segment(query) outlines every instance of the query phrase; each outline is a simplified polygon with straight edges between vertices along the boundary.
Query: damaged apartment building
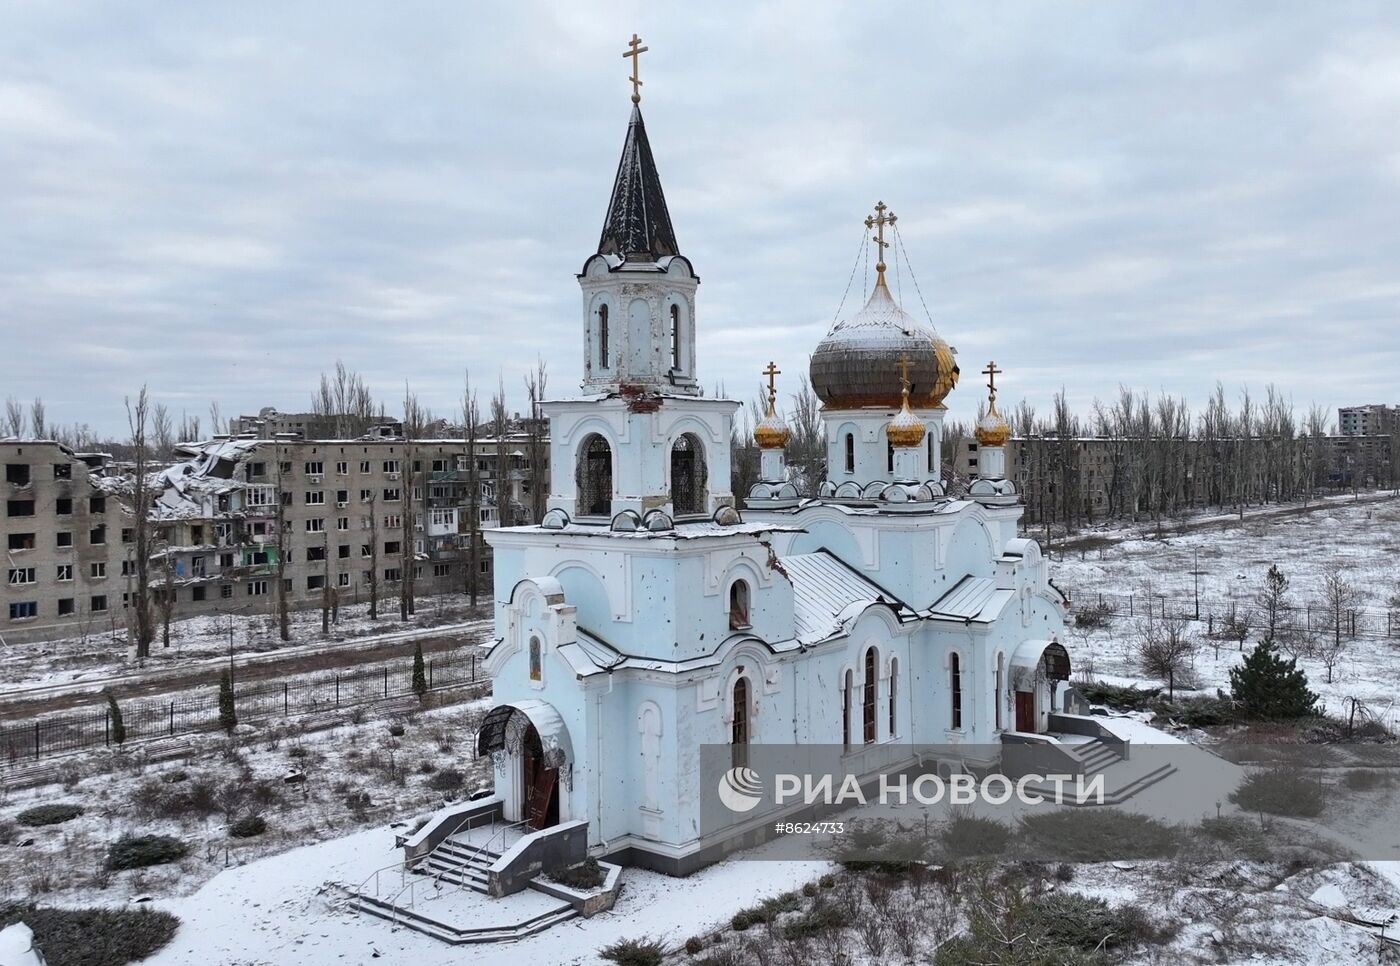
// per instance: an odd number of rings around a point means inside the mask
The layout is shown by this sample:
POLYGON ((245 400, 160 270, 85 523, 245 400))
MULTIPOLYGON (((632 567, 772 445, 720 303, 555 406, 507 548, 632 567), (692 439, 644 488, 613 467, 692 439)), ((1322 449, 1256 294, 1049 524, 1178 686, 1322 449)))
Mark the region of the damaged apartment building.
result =
MULTIPOLYGON (((176 462, 151 475, 149 586, 157 614, 168 598, 173 620, 198 615, 275 613, 278 579, 283 581, 291 609, 364 603, 375 593, 382 599, 398 597, 406 566, 413 566, 416 597, 468 592, 474 580, 483 597, 491 592, 492 554, 480 536, 473 566, 472 535, 499 526, 530 522, 532 472, 527 438, 413 441, 376 437, 349 440, 316 440, 289 433, 266 439, 249 433, 176 446, 176 462)), ((21 516, 5 518, 7 539, 23 563, 12 549, 9 619, 0 629, 6 640, 42 640, 75 635, 110 607, 121 608, 134 584, 130 510, 117 507, 116 493, 131 491, 118 477, 90 477, 82 458, 69 453, 65 470, 57 443, 4 444, 6 466, 26 484, 8 483, 10 507, 21 516), (96 535, 95 514, 125 513, 119 541, 96 535), (94 581, 115 576, 115 595, 94 581), (58 490, 84 489, 84 495, 61 499, 58 490), (78 558, 66 570, 57 558, 65 553, 78 558)), ((126 624, 119 614, 112 628, 126 624)))

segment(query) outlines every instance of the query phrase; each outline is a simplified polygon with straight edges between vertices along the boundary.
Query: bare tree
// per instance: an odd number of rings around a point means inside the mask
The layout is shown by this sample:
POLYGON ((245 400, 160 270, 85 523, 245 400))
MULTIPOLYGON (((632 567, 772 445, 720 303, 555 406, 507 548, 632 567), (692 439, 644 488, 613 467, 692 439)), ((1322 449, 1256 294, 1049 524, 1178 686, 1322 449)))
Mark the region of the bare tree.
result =
POLYGON ((491 412, 492 430, 495 437, 495 480, 498 526, 506 527, 513 525, 510 494, 507 446, 507 435, 510 425, 502 376, 498 380, 498 389, 491 401, 491 412))
POLYGON ((174 428, 171 415, 165 404, 159 402, 154 408, 152 424, 152 432, 154 436, 155 448, 157 458, 162 461, 169 461, 172 455, 174 440, 174 428))
POLYGON ((321 628, 323 636, 328 635, 331 621, 332 595, 329 549, 329 530, 325 530, 323 534, 322 560, 323 564, 322 581, 321 607, 322 615, 321 628))
POLYGON ((473 611, 478 605, 478 581, 480 550, 479 532, 480 528, 481 486, 477 455, 478 427, 480 420, 480 410, 477 395, 472 389, 469 372, 464 372, 464 385, 461 406, 466 439, 467 463, 468 559, 467 563, 466 588, 473 611))
POLYGON ((825 474, 826 454, 825 426, 820 416, 820 403, 810 385, 807 375, 802 373, 798 392, 792 396, 792 404, 787 421, 792 434, 789 442, 790 466, 795 468, 800 478, 796 482, 800 492, 814 497, 825 474))
POLYGON ((1264 583, 1255 596, 1255 602, 1263 622, 1264 636, 1277 641, 1283 628, 1287 612, 1292 608, 1289 598, 1289 579, 1276 564, 1272 564, 1265 577, 1264 583))
POLYGON ((371 394, 362 377, 349 369, 342 360, 337 360, 333 377, 323 373, 317 390, 312 396, 312 413, 333 418, 335 435, 339 438, 353 438, 363 435, 377 416, 383 416, 383 407, 377 407, 371 394))
MULTIPOLYGON (((407 621, 415 612, 415 587, 417 560, 414 515, 426 511, 415 502, 414 490, 419 464, 413 442, 423 430, 426 414, 406 382, 405 386, 403 430, 406 442, 403 466, 403 511, 401 523, 400 621, 407 621)), ((426 499, 426 491, 421 495, 426 499)))
POLYGON ((1138 626, 1137 656, 1143 672, 1164 681, 1169 687, 1169 698, 1174 700, 1174 687, 1178 679, 1188 680, 1199 645, 1186 619, 1175 616, 1155 616, 1142 619, 1138 626))
POLYGON ((161 582, 159 591, 152 597, 161 619, 163 648, 169 648, 171 637, 171 626, 175 602, 175 574, 173 564, 173 552, 168 537, 162 540, 159 571, 161 582))
POLYGON ((527 438, 526 453, 529 466, 530 506, 530 523, 538 523, 544 515, 549 489, 548 462, 548 425, 541 406, 545 396, 547 381, 547 364, 537 356, 536 368, 524 378, 530 406, 530 414, 526 429, 527 438))
POLYGON ((137 659, 143 662, 148 656, 154 635, 150 606, 149 584, 151 496, 147 477, 149 458, 148 438, 150 405, 147 387, 142 385, 134 403, 129 397, 125 400, 133 459, 133 475, 130 485, 134 558, 132 568, 136 585, 131 592, 129 605, 137 659))
POLYGON ((24 436, 25 424, 25 415, 23 406, 17 398, 10 396, 6 398, 5 411, 5 427, 9 436, 19 438, 24 436))
POLYGON ((379 560, 379 528, 377 515, 378 501, 378 493, 371 488, 368 502, 369 542, 368 546, 370 563, 368 578, 370 599, 369 604, 369 616, 371 620, 378 620, 379 560))
POLYGON ((30 413, 30 424, 33 435, 37 440, 46 438, 47 429, 46 420, 46 409, 42 398, 37 397, 31 402, 30 413))
POLYGON ((1316 655, 1323 663, 1327 672, 1327 683, 1332 683, 1334 669, 1344 651, 1344 637, 1350 637, 1354 632, 1355 609, 1359 606, 1361 599, 1360 591, 1347 579, 1339 565, 1333 564, 1324 571, 1322 589, 1319 603, 1327 618, 1329 634, 1326 638, 1316 643, 1316 655))
POLYGON ((216 400, 212 400, 209 405, 210 429, 211 434, 219 434, 225 432, 220 403, 216 400))

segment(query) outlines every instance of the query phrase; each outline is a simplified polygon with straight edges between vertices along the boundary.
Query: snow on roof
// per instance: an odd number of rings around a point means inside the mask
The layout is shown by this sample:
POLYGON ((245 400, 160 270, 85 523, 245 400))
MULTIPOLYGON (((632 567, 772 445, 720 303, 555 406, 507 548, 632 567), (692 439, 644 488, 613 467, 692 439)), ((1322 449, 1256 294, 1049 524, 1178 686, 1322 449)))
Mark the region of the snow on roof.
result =
POLYGON ((927 613, 929 617, 981 622, 991 622, 1014 597, 1014 590, 998 589, 994 578, 967 576, 934 603, 927 613))
POLYGON ((883 602, 895 608, 903 616, 912 616, 912 611, 900 601, 857 573, 833 554, 823 551, 782 557, 780 561, 794 588, 794 621, 797 640, 805 645, 824 640, 840 632, 844 624, 872 603, 883 602))

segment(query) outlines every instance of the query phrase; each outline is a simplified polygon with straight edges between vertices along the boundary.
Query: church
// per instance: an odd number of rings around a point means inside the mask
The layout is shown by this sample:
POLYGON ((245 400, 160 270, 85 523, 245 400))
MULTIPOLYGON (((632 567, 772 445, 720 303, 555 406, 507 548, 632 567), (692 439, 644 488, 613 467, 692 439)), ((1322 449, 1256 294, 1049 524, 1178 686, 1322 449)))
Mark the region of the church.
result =
POLYGON ((838 322, 810 354, 810 381, 821 401, 827 451, 825 478, 805 493, 790 479, 784 454, 791 436, 776 404, 778 367, 768 364, 769 407, 753 433, 761 450, 761 480, 746 494, 731 493, 731 437, 740 403, 702 394, 697 351, 699 274, 678 243, 639 105, 634 39, 633 104, 600 238, 580 268, 583 395, 544 404, 550 423, 551 490, 547 513, 538 525, 487 531, 495 556, 495 636, 484 661, 494 689, 477 748, 494 759, 495 796, 505 821, 540 830, 566 824, 585 830, 589 854, 681 875, 719 858, 751 829, 708 832, 699 816, 703 792, 702 747, 728 745, 734 765, 746 765, 751 745, 836 745, 850 771, 861 776, 908 763, 915 746, 966 746, 967 753, 936 765, 941 770, 994 771, 1007 736, 1043 736, 1063 700, 1070 664, 1062 641, 1068 602, 1054 587, 1037 543, 1016 536, 1021 507, 1014 482, 1005 478, 1006 422, 996 408, 994 363, 989 404, 977 425, 979 478, 962 487, 943 477, 941 441, 946 404, 961 375, 954 351, 931 326, 903 309, 885 280, 885 232, 897 219, 882 203, 865 222, 878 252, 877 279, 865 306, 838 322))

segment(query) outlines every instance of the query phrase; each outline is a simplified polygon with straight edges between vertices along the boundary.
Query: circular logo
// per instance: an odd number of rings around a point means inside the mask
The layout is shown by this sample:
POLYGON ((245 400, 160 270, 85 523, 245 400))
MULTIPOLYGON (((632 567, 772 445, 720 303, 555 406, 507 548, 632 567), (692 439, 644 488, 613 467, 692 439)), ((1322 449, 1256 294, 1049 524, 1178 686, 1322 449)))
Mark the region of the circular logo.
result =
POLYGON ((729 769, 722 775, 718 785, 718 795, 722 804, 731 811, 741 813, 750 811, 760 803, 763 789, 761 777, 749 767, 740 766, 729 769))

